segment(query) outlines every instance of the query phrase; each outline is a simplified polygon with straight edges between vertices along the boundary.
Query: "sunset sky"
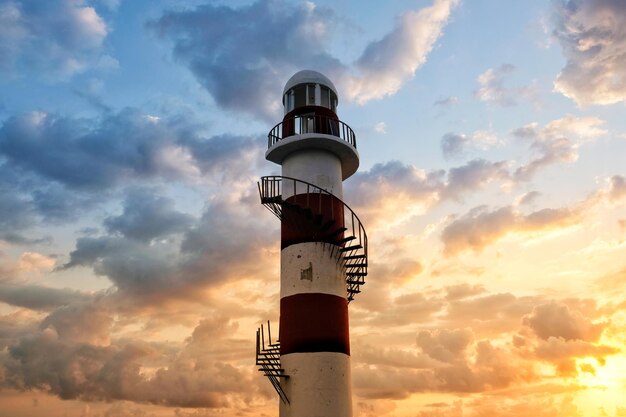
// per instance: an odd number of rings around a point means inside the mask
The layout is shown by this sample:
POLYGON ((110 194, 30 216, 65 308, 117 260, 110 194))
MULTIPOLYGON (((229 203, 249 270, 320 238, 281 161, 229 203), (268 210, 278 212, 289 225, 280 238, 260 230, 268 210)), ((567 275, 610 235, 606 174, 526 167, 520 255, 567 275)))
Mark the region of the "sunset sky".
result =
POLYGON ((307 0, 0 0, 0 417, 277 417, 279 397, 254 366, 255 330, 262 321, 278 322, 280 224, 260 203, 256 183, 261 175, 280 174, 280 167, 264 160, 268 131, 282 119, 281 91, 289 76, 302 69, 322 71, 339 90, 339 118, 355 130, 361 161, 359 171, 344 183, 344 200, 360 215, 369 236, 369 276, 362 292, 350 306, 354 417, 626 417, 626 5, 625 0, 391 0, 387 1, 307 0))

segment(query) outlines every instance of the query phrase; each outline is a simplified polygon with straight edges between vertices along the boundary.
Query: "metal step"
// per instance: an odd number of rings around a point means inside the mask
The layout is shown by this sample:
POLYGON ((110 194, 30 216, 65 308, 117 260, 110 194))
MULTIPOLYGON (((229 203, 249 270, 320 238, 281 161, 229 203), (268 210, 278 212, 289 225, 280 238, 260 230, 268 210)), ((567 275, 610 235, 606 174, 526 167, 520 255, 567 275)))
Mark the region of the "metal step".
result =
POLYGON ((340 245, 342 244, 353 240, 357 238, 354 236, 349 236, 334 242, 336 245, 340 245))
POLYGON ((354 246, 350 246, 342 248, 339 249, 340 252, 346 252, 358 249, 360 249, 363 247, 360 245, 352 245, 354 246))
POLYGON ((366 256, 364 255, 350 255, 352 256, 347 256, 342 259, 347 260, 359 259, 366 258, 366 256))
POLYGON ((352 264, 346 263, 345 266, 347 268, 365 268, 369 265, 366 263, 358 263, 352 264))
POLYGON ((276 196, 265 196, 261 198, 261 203, 264 204, 280 203, 284 201, 282 201, 282 196, 280 195, 276 196))

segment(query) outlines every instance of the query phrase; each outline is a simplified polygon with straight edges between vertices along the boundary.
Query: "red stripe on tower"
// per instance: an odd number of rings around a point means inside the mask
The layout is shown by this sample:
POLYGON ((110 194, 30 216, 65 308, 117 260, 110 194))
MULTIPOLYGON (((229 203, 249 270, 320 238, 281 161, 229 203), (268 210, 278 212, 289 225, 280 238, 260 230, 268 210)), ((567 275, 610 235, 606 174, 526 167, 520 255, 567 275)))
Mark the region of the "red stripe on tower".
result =
POLYGON ((280 351, 281 355, 293 353, 314 352, 336 352, 350 355, 349 332, 349 325, 347 301, 345 297, 321 293, 301 293, 282 298, 280 304, 281 315, 280 320, 280 351))

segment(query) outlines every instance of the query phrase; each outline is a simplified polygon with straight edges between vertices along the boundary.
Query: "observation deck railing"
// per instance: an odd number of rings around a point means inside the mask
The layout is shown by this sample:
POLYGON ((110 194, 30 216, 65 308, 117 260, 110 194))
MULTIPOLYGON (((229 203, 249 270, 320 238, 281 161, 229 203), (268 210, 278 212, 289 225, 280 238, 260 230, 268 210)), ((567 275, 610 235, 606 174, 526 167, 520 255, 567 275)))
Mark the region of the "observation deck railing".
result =
POLYGON ((280 141, 291 136, 310 133, 316 133, 335 136, 351 145, 352 147, 356 148, 356 135, 349 125, 335 118, 319 115, 300 115, 283 120, 272 128, 268 135, 268 149, 280 141))

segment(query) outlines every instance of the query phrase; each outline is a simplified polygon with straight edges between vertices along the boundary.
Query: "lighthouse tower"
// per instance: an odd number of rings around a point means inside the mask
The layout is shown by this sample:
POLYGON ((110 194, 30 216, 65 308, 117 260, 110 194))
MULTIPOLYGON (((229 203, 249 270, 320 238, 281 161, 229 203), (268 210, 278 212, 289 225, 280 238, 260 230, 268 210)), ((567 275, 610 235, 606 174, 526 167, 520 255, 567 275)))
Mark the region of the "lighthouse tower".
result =
POLYGON ((337 117, 338 93, 332 82, 319 72, 304 70, 293 75, 286 84, 283 93, 284 119, 269 132, 266 159, 282 166, 281 176, 262 177, 259 186, 261 202, 281 220, 280 320, 278 340, 272 340, 269 324, 257 330, 257 364, 280 396, 280 417, 352 417, 350 354, 348 305, 360 291, 367 274, 367 236, 358 216, 343 201, 342 181, 354 174, 359 166, 359 158, 354 131, 337 117))

